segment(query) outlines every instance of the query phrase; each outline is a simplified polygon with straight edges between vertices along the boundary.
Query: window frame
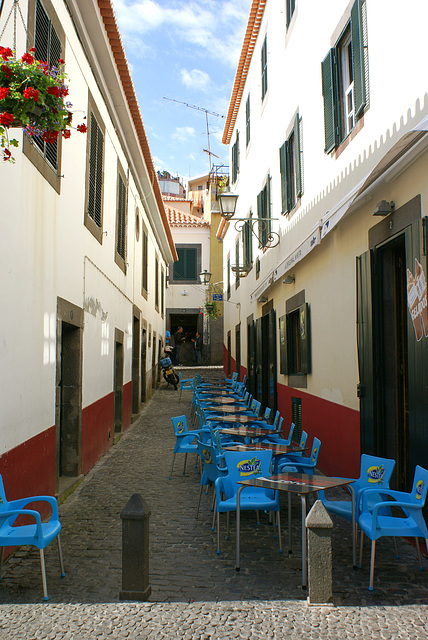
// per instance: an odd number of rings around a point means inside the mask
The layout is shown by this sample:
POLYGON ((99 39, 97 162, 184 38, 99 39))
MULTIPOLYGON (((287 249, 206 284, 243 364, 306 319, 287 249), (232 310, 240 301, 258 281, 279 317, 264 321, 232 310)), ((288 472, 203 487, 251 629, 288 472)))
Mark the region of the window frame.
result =
POLYGON ((263 102, 265 98, 268 91, 268 82, 267 53, 267 35, 266 33, 261 47, 261 101, 263 102))
POLYGON ((115 262, 126 275, 127 243, 128 214, 127 210, 128 204, 128 182, 124 171, 118 160, 116 197, 116 222, 115 245, 115 262), (120 241, 123 246, 119 247, 120 241), (123 194, 122 191, 122 184, 123 186, 123 194))
POLYGON ((237 129, 236 134, 236 138, 235 142, 232 146, 231 155, 232 165, 231 180, 232 184, 237 183, 240 167, 240 161, 239 138, 239 132, 237 129))
POLYGON ((248 222, 243 225, 242 232, 243 258, 243 266, 247 268, 252 267, 253 261, 253 244, 252 221, 252 210, 250 210, 247 218, 248 222))
POLYGON ((142 275, 141 288, 143 297, 147 300, 148 294, 148 284, 149 280, 148 275, 148 231, 146 226, 143 222, 142 229, 142 275))
POLYGON ((289 377, 289 386, 305 388, 307 385, 307 375, 311 373, 311 337, 310 314, 310 306, 305 300, 305 290, 303 290, 286 301, 286 314, 279 319, 280 347, 280 372, 289 377))
POLYGON ((250 94, 249 92, 247 97, 246 104, 246 147, 248 147, 251 139, 251 107, 250 98, 250 94))
POLYGON ((86 153, 85 203, 84 224, 101 245, 103 242, 104 203, 105 143, 105 126, 93 101, 91 94, 89 92, 88 107, 88 125, 86 153), (96 215, 94 212, 94 218, 89 212, 90 207, 91 179, 94 183, 94 204, 98 200, 100 204, 100 225, 95 220, 96 215), (93 149, 93 126, 97 125, 97 133, 96 150, 93 149), (102 135, 102 142, 101 159, 99 156, 99 145, 100 135, 102 135), (93 159, 95 153, 95 176, 92 175, 93 159))
POLYGON ((302 120, 297 112, 293 120, 293 123, 288 133, 287 138, 279 150, 281 183, 281 211, 282 215, 288 214, 299 205, 300 199, 303 194, 303 160, 302 137, 302 120))
MULTIPOLYGON (((58 136, 56 143, 57 147, 56 160, 56 168, 52 165, 46 156, 46 145, 51 143, 44 143, 43 152, 32 137, 24 134, 22 149, 23 153, 43 176, 55 191, 59 194, 61 189, 62 159, 62 136, 58 136)), ((54 30, 61 47, 61 52, 60 57, 65 57, 65 33, 59 20, 53 5, 50 0, 29 0, 28 9, 27 50, 35 46, 36 34, 36 11, 37 3, 40 3, 48 18, 50 27, 54 30)))
POLYGON ((359 127, 363 122, 363 116, 369 106, 368 59, 366 5, 366 0, 355 0, 347 14, 342 19, 343 25, 340 33, 321 64, 322 76, 322 89, 324 104, 325 153, 330 153, 338 149, 351 136, 359 131, 359 127), (343 81, 347 74, 343 72, 343 65, 349 65, 349 51, 352 51, 352 75, 353 125, 351 129, 344 121, 348 114, 344 106, 344 101, 348 96, 343 87, 343 81))
POLYGON ((296 0, 286 0, 286 26, 288 30, 288 28, 290 24, 295 11, 296 5, 296 0))
POLYGON ((271 177, 268 173, 263 187, 257 197, 257 216, 259 219, 264 218, 265 220, 259 220, 258 225, 259 249, 266 247, 268 243, 268 237, 271 231, 271 177))
POLYGON ((189 284, 199 284, 199 274, 201 271, 201 263, 202 245, 197 243, 181 244, 179 243, 175 245, 178 254, 182 251, 190 249, 196 249, 196 257, 195 278, 175 278, 176 267, 175 266, 179 260, 174 263, 170 265, 169 278, 169 283, 174 285, 189 284))

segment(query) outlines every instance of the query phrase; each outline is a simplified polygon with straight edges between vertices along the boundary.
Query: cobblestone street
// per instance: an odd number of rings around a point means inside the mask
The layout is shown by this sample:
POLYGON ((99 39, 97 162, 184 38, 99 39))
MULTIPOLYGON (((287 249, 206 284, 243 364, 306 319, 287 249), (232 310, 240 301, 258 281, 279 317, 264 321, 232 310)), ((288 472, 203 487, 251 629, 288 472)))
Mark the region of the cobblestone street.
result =
MULTIPOLYGON (((211 510, 212 490, 202 497, 199 519, 195 519, 199 488, 199 475, 191 455, 183 477, 183 455, 177 455, 172 480, 168 479, 175 440, 170 416, 190 413, 190 391, 183 392, 182 401, 178 402, 179 393, 163 384, 121 439, 84 479, 73 494, 60 506, 61 534, 66 574, 61 580, 55 542, 45 551, 49 602, 43 603, 38 551, 21 548, 6 564, 0 587, 0 640, 43 638, 67 639, 118 638, 158 639, 163 638, 219 639, 224 638, 351 638, 371 635, 375 638, 428 638, 428 560, 424 560, 425 571, 419 571, 415 548, 398 540, 401 557, 397 561, 391 539, 380 540, 376 556, 375 590, 369 593, 369 544, 365 550, 363 569, 354 572, 352 565, 351 531, 348 523, 335 519, 333 533, 334 575, 334 606, 308 606, 301 585, 300 558, 300 502, 293 500, 293 555, 280 554, 267 518, 257 527, 252 513, 243 513, 241 537, 241 572, 235 572, 235 542, 233 517, 230 541, 226 539, 224 521, 221 541, 222 553, 217 557, 211 510), (119 598, 122 572, 122 526, 120 514, 131 496, 139 493, 150 505, 150 582, 152 591, 149 603, 122 602, 119 598)), ((286 549, 287 531, 286 503, 285 499, 282 510, 283 542, 286 549)), ((204 376, 221 377, 220 369, 204 370, 204 376)))

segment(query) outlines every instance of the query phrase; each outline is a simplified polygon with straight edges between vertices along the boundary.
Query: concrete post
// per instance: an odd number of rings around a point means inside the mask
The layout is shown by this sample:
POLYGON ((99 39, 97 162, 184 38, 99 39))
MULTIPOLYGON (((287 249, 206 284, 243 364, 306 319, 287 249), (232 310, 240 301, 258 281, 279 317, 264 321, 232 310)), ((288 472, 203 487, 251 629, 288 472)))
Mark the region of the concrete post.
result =
POLYGON ((139 494, 133 494, 129 501, 121 513, 122 525, 122 589, 119 594, 120 600, 130 600, 145 601, 149 599, 151 592, 151 588, 149 584, 149 519, 151 512, 147 504, 139 494))
POLYGON ((317 499, 306 518, 306 527, 308 531, 308 564, 309 604, 331 603, 333 598, 332 573, 332 551, 331 538, 333 523, 325 507, 321 501, 317 499))

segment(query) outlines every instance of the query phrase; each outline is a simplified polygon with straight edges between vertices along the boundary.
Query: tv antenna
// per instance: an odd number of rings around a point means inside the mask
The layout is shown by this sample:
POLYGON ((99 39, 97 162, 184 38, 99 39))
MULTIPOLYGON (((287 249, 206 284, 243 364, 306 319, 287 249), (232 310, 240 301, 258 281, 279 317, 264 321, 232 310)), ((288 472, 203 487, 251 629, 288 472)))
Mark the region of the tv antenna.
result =
POLYGON ((210 115, 221 118, 224 118, 224 116, 215 112, 208 110, 204 108, 174 99, 164 97, 163 99, 181 104, 189 108, 200 111, 205 113, 206 124, 207 142, 207 149, 203 149, 204 152, 208 154, 209 157, 210 173, 212 168, 212 157, 218 158, 210 149, 210 135, 208 115, 210 115))

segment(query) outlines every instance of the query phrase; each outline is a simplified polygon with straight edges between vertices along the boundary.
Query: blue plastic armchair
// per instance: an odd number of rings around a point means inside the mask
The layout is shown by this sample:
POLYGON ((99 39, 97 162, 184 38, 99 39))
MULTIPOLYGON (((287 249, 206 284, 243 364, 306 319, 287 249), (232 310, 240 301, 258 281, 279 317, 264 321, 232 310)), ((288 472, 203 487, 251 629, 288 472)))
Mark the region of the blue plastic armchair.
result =
POLYGON ((428 549, 428 529, 422 513, 428 490, 428 470, 416 465, 412 490, 408 493, 382 488, 383 501, 378 502, 373 505, 372 497, 379 494, 379 489, 366 489, 361 494, 361 505, 358 523, 362 531, 360 558, 360 567, 362 562, 363 540, 364 534, 371 539, 371 556, 369 590, 373 590, 376 541, 381 537, 389 536, 394 537, 414 537, 418 553, 420 569, 423 569, 418 537, 424 538, 428 549), (390 500, 384 500, 387 496, 390 500))
POLYGON ((180 381, 180 388, 179 401, 181 401, 182 391, 185 390, 193 390, 194 388, 195 382, 195 378, 183 379, 183 378, 180 371, 178 373, 180 381))
POLYGON ((187 419, 185 415, 182 415, 171 418, 176 438, 176 443, 174 449, 170 474, 169 479, 172 477, 175 455, 178 453, 185 453, 185 458, 183 472, 183 476, 185 473, 187 458, 188 453, 197 453, 198 451, 195 439, 199 434, 199 430, 189 431, 187 427, 187 419))
POLYGON ((227 473, 227 469, 223 466, 221 466, 223 461, 223 455, 219 453, 219 447, 209 443, 199 440, 197 441, 198 451, 201 459, 202 467, 202 473, 200 481, 200 490, 197 508, 196 518, 198 518, 203 487, 214 484, 217 478, 227 473))
POLYGON ((296 456, 293 454, 289 456, 286 454, 282 463, 278 465, 278 473, 291 470, 299 472, 299 473, 314 474, 320 451, 321 442, 318 438, 314 437, 311 452, 308 458, 296 456))
MULTIPOLYGON (((270 476, 270 467, 272 456, 271 450, 261 451, 236 452, 226 451, 224 455, 225 462, 227 469, 227 475, 219 478, 215 481, 217 524, 217 553, 220 554, 220 513, 236 511, 237 505, 237 493, 240 488, 239 481, 259 476, 270 476)), ((277 513, 278 529, 280 551, 282 550, 279 511, 280 507, 279 500, 279 492, 258 487, 247 486, 240 492, 240 510, 270 511, 277 513)))
POLYGON ((36 496, 10 501, 6 497, 2 478, 0 475, 0 544, 1 550, 0 577, 4 558, 4 548, 25 545, 35 546, 39 549, 44 600, 48 600, 47 586, 44 555, 44 550, 56 537, 58 542, 58 548, 61 571, 61 577, 65 576, 60 540, 61 525, 58 518, 58 507, 56 499, 52 496, 36 496), (40 512, 33 508, 29 509, 25 508, 28 504, 47 502, 52 510, 51 516, 48 522, 42 522, 40 512), (29 525, 14 526, 16 519, 22 515, 28 517, 31 521, 29 525))

